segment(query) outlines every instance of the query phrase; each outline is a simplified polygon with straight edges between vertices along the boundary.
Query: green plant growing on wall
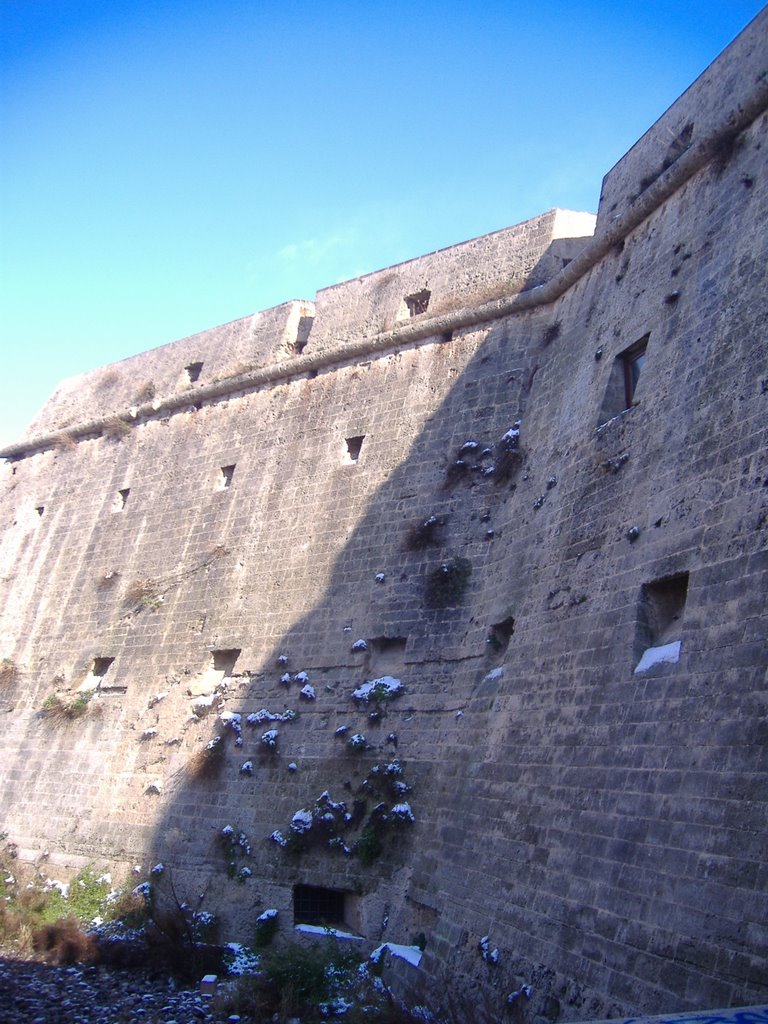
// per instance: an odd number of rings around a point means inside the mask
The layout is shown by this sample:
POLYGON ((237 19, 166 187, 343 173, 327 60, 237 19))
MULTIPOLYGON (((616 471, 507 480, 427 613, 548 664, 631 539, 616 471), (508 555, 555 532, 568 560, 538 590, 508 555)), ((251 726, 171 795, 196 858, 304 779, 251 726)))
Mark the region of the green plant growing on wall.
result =
POLYGON ((147 881, 133 888, 120 891, 110 903, 104 916, 109 920, 120 921, 128 928, 136 930, 142 928, 151 917, 154 909, 155 893, 154 885, 147 881))
POLYGON ((520 446, 520 433, 521 421, 517 420, 510 429, 505 432, 494 448, 494 478, 497 484, 509 481, 515 475, 522 463, 522 452, 520 446))
POLYGON ((158 606, 162 599, 159 593, 157 581, 147 577, 141 577, 132 581, 126 588, 123 597, 123 603, 128 606, 151 608, 158 606))
POLYGON ((68 722, 83 717, 86 713, 96 692, 95 688, 79 692, 69 697, 65 697, 58 693, 49 694, 44 701, 41 709, 45 718, 53 722, 68 722))
POLYGON ((384 830, 369 822, 363 829, 359 839, 355 845, 355 852, 363 865, 368 866, 375 862, 381 855, 384 851, 384 845, 382 837, 384 830))
POLYGON ((241 830, 237 830, 232 826, 228 824, 219 831, 217 839, 220 848, 224 856, 228 877, 241 883, 245 882, 252 873, 249 867, 242 865, 238 866, 238 861, 251 856, 251 847, 247 835, 241 830))
POLYGON ((471 575, 472 567, 469 560, 461 556, 457 556, 442 562, 428 574, 425 589, 425 602, 429 608, 439 609, 455 606, 461 603, 471 575))
POLYGON ((343 801, 334 801, 326 789, 310 808, 302 808, 295 813, 287 830, 273 832, 269 838, 287 852, 298 855, 312 848, 330 850, 351 857, 355 856, 365 865, 373 863, 384 851, 389 837, 413 824, 415 820, 410 804, 404 798, 411 788, 405 781, 402 763, 396 757, 391 762, 373 765, 356 791, 352 809, 343 801), (359 837, 353 841, 353 834, 361 828, 359 837))

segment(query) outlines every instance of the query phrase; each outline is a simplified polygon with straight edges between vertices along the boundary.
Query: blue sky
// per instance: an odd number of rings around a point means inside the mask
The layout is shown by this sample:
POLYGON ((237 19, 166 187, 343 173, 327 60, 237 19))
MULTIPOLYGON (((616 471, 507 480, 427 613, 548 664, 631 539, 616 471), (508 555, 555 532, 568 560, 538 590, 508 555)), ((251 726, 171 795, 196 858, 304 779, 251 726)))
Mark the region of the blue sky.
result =
POLYGON ((486 2, 357 3, 231 0, 0 0, 0 333, 4 366, 0 381, 0 444, 18 439, 60 379, 293 298, 312 298, 318 288, 526 219, 554 206, 595 211, 603 175, 763 6, 749 0, 615 0, 611 3, 498 0, 486 2))

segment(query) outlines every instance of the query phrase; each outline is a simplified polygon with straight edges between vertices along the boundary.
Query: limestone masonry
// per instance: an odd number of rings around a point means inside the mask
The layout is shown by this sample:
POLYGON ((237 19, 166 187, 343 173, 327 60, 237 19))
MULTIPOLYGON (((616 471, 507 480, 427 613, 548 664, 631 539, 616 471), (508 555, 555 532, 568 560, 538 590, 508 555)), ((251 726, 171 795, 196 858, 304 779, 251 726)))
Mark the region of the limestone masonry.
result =
POLYGON ((768 14, 765 10, 605 177, 598 217, 556 210, 515 226, 334 287, 63 382, 22 441, 3 450, 0 685, 3 830, 28 861, 48 853, 46 873, 62 878, 91 863, 128 880, 161 860, 188 901, 221 917, 223 938, 249 941, 259 914, 275 908, 283 940, 297 924, 332 923, 374 944, 426 945, 419 967, 393 960, 399 984, 432 999, 470 997, 494 1019, 561 1020, 742 1005, 768 1000, 768 731, 766 717, 768 550, 768 297, 768 14))

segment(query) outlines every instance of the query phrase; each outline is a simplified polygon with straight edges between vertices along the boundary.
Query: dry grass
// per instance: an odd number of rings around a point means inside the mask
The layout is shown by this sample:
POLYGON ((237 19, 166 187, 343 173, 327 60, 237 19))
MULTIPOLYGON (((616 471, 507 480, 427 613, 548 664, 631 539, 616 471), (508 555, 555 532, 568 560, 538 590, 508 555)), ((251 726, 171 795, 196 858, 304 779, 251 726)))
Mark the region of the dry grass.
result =
POLYGON ((146 380, 140 384, 135 394, 134 399, 135 403, 142 403, 150 401, 156 396, 156 389, 154 383, 150 380, 146 380))
POLYGON ((70 451, 77 448, 77 440, 70 433, 62 432, 54 439, 53 444, 54 449, 58 451, 70 451))
POLYGON ((54 964, 93 963, 98 959, 98 947, 93 937, 85 933, 75 917, 68 917, 54 923, 45 925, 35 930, 32 936, 32 945, 35 952, 44 956, 46 960, 54 964))
POLYGON ((11 948, 23 954, 30 954, 33 949, 33 934, 34 928, 27 916, 17 908, 0 903, 0 942, 4 948, 11 948))
POLYGON ((131 606, 148 603, 154 600, 158 597, 157 584, 153 579, 146 577, 136 579, 126 587, 123 599, 125 604, 131 606))
POLYGON ((202 748, 194 753, 185 766, 185 773, 192 781, 205 781, 218 778, 224 765, 225 757, 225 745, 222 735, 217 735, 202 748))
POLYGON ((19 670, 13 659, 7 658, 3 658, 0 662, 0 687, 4 687, 9 686, 16 682, 19 676, 19 670))
POLYGON ((96 385, 100 390, 111 386, 120 380, 120 374, 115 368, 106 368, 102 374, 96 385))
POLYGON ((122 440, 131 430, 131 425, 117 415, 104 421, 101 430, 102 436, 111 440, 122 440))

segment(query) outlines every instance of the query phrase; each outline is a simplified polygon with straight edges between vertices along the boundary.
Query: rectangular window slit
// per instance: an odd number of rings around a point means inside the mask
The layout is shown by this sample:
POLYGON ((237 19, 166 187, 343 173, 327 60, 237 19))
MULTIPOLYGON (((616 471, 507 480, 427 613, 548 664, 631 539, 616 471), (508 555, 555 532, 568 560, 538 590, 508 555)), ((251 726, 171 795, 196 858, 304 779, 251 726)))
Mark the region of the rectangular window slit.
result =
POLYGON ((329 925, 345 924, 345 895, 343 891, 320 887, 304 885, 295 885, 293 891, 294 915, 294 924, 329 925))
POLYGON ((620 353, 615 359, 609 373, 608 383, 598 421, 598 427, 635 405, 637 390, 645 359, 649 336, 646 335, 637 342, 620 353))
POLYGON ((346 449, 346 459, 347 463, 356 463, 359 459, 365 435, 350 437, 345 439, 346 449))
POLYGON ((682 573, 645 584, 641 588, 636 631, 634 657, 636 664, 635 673, 644 672, 658 664, 678 662, 681 646, 682 622, 687 596, 689 573, 682 573))
POLYGON ((407 637, 392 637, 382 636, 368 640, 368 649, 366 657, 366 674, 371 677, 380 677, 386 675, 397 677, 403 674, 405 666, 405 654, 407 643, 407 637))
POLYGON ((312 326, 315 318, 311 316, 301 316, 299 320, 296 338, 293 346, 294 352, 298 355, 302 353, 307 344, 312 326))
POLYGON ((428 309, 431 293, 427 288, 405 297, 405 301, 408 311, 410 317, 425 313, 428 309))
POLYGON ((212 667, 214 671, 222 673, 224 677, 228 678, 232 675, 236 662, 240 655, 241 649, 221 649, 212 652, 212 667))
POLYGON ((233 464, 231 465, 221 467, 220 489, 223 490, 230 488, 235 470, 236 466, 233 464))
POLYGON ((515 621, 512 615, 499 622, 492 624, 486 641, 492 651, 497 654, 501 654, 507 650, 514 631, 515 621))
POLYGON ((125 506, 130 493, 130 488, 118 489, 118 494, 116 502, 116 510, 121 511, 125 506))

